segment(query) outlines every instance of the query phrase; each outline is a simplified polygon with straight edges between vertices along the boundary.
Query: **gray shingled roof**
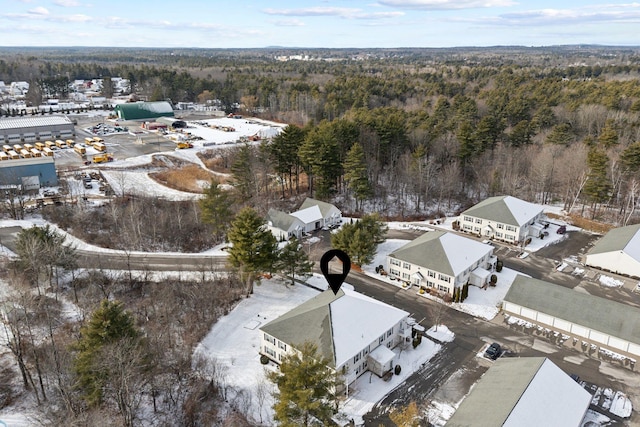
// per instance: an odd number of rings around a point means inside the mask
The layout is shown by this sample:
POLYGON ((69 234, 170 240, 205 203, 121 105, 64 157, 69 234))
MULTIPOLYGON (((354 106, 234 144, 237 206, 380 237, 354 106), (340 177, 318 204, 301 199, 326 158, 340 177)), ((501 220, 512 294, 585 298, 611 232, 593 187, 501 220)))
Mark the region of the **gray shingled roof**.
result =
POLYGON ((623 250, 627 245, 636 235, 640 230, 640 224, 612 229, 595 244, 588 252, 588 254, 597 254, 623 250))
POLYGON ((306 198, 298 210, 302 210, 314 206, 318 206, 322 214, 323 218, 326 218, 329 214, 329 213, 332 208, 337 208, 333 205, 329 203, 310 198, 306 198))
POLYGON ((272 226, 278 228, 282 230, 288 231, 292 224, 298 219, 287 213, 273 209, 269 209, 266 219, 267 221, 271 222, 272 226))
POLYGON ((505 422, 542 365, 546 359, 542 357, 528 357, 520 358, 499 359, 494 364, 480 379, 446 424, 447 427, 498 426, 502 426, 505 422))
POLYGON ((436 271, 452 276, 456 275, 445 250, 439 239, 447 233, 444 231, 432 231, 424 234, 398 249, 388 256, 417 265, 431 270, 436 271))
POLYGON ((329 303, 345 295, 341 289, 336 295, 330 290, 323 292, 260 328, 264 332, 278 339, 295 347, 307 341, 317 344, 319 354, 330 362, 330 366, 335 368, 335 352, 333 344, 330 309, 329 303))
POLYGON ((537 311, 622 339, 635 344, 640 344, 640 310, 631 306, 603 298, 578 292, 564 287, 540 280, 518 275, 503 300, 537 311))
POLYGON ((543 210, 541 206, 518 199, 511 196, 495 196, 486 199, 463 212, 461 215, 467 215, 480 218, 487 219, 501 223, 516 226, 521 226, 525 224, 543 210))

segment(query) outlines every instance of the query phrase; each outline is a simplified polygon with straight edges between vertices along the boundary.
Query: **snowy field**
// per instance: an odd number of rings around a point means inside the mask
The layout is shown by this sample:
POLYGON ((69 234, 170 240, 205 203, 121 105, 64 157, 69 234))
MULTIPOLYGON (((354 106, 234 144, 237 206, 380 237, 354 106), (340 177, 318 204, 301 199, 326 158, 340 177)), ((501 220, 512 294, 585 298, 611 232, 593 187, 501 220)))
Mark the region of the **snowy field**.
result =
MULTIPOLYGON (((190 127, 185 129, 185 131, 202 138, 205 143, 217 145, 235 143, 242 137, 248 137, 257 135, 263 138, 272 137, 280 133, 286 125, 252 118, 246 118, 238 119, 223 117, 203 120, 189 121, 187 122, 190 127), (235 129, 231 133, 220 129, 216 129, 216 126, 220 128, 224 127, 235 129), (197 123, 205 123, 210 126, 205 126, 197 123)), ((194 146, 201 146, 202 142, 198 143, 196 140, 194 146)))

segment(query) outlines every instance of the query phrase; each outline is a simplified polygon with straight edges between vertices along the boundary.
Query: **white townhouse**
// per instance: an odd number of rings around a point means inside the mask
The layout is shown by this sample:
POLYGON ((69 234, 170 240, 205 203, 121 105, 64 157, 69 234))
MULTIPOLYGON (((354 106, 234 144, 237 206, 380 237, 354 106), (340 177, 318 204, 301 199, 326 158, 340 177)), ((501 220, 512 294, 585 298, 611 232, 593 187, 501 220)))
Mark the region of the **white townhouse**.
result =
POLYGON ((325 202, 310 198, 306 198, 300 207, 298 212, 302 212, 310 208, 316 208, 319 212, 319 217, 314 215, 313 221, 314 230, 324 227, 329 227, 339 225, 342 220, 342 213, 335 205, 325 202))
POLYGON ((462 212, 459 218, 460 229, 464 232, 512 243, 521 243, 529 236, 538 237, 542 228, 541 222, 543 215, 543 207, 511 196, 496 196, 487 199, 462 212))
POLYGON ((480 287, 488 283, 491 271, 495 269, 497 257, 493 255, 493 246, 451 233, 443 231, 430 231, 398 249, 387 256, 387 266, 389 275, 400 280, 426 289, 434 288, 441 292, 453 296, 454 290, 468 283, 480 287))
POLYGON ((362 294, 346 289, 339 290, 337 294, 328 289, 260 328, 261 338, 260 353, 279 364, 284 356, 297 351, 296 347, 307 341, 315 344, 320 355, 329 361, 329 367, 343 375, 348 385, 368 370, 382 376, 394 368, 396 356, 392 349, 402 342, 408 342, 411 338, 412 327, 408 323, 408 313, 362 294))
POLYGON ((593 246, 587 253, 585 259, 586 265, 619 274, 633 277, 640 278, 640 224, 612 229, 593 246))

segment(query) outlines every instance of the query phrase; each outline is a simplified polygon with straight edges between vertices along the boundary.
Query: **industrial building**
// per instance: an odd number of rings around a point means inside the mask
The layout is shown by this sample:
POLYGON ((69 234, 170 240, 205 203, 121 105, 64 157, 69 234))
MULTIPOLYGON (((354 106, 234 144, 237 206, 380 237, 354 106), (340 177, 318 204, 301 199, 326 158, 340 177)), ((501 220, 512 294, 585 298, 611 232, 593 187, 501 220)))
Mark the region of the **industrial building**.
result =
POLYGON ((18 144, 22 142, 31 142, 55 139, 65 139, 75 137, 75 128, 73 123, 66 116, 56 115, 49 115, 47 116, 32 116, 4 118, 0 119, 0 142, 6 144, 18 144))
POLYGON ((0 185, 5 186, 10 186, 17 185, 26 190, 35 190, 43 186, 54 186, 58 184, 58 180, 53 157, 47 156, 39 157, 0 161, 0 185))
POLYGON ((120 120, 129 120, 134 121, 156 119, 160 117, 173 117, 174 115, 173 109, 170 103, 165 101, 160 101, 156 102, 140 102, 119 104, 115 106, 114 111, 120 120))

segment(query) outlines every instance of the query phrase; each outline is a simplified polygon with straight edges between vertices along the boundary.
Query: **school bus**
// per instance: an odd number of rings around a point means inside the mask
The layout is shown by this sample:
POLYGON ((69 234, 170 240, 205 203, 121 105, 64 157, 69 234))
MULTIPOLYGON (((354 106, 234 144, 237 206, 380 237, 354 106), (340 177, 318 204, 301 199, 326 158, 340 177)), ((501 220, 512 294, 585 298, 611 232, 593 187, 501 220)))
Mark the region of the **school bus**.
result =
POLYGON ((12 159, 18 159, 20 158, 19 154, 15 151, 14 150, 10 150, 7 154, 12 159))
POLYGON ((49 140, 44 142, 46 143, 45 144, 46 148, 52 149, 55 145, 55 143, 49 140))
POLYGON ((101 138, 96 136, 91 139, 95 142, 96 142, 100 143, 105 141, 101 138))
POLYGON ((42 142, 36 142, 35 144, 35 148, 41 151, 46 147, 44 143, 42 142))
POLYGON ((78 154, 82 155, 86 154, 86 148, 78 144, 77 143, 74 147, 74 152, 75 150, 78 154))
POLYGON ((31 153, 32 157, 41 157, 42 155, 42 153, 38 150, 34 148, 28 151, 31 153))
POLYGON ((93 142, 92 147, 98 151, 105 152, 106 150, 106 145, 100 142, 93 142))
POLYGON ((3 151, 1 151, 0 154, 0 161, 9 160, 9 157, 7 153, 3 151))
POLYGON ((47 156, 54 156, 54 153, 52 149, 48 147, 45 147, 43 150, 44 155, 47 156))
POLYGON ((66 148, 66 142, 61 140, 57 140, 56 139, 55 144, 58 148, 66 148))
POLYGON ((68 139, 67 138, 66 143, 69 148, 72 148, 75 144, 74 140, 70 139, 68 139))
POLYGON ((3 145, 3 150, 6 154, 7 153, 12 150, 12 147, 9 145, 3 145))
POLYGON ((30 152, 25 149, 21 149, 20 152, 21 157, 26 158, 30 158, 32 157, 30 152))
POLYGON ((20 144, 17 144, 13 145, 13 150, 19 153, 23 148, 20 144))
POLYGON ((27 143, 26 142, 23 146, 25 150, 32 151, 30 150, 34 148, 35 147, 31 144, 27 143))
POLYGON ((85 143, 89 145, 93 144, 93 138, 89 137, 85 137, 87 138, 84 138, 85 143))

